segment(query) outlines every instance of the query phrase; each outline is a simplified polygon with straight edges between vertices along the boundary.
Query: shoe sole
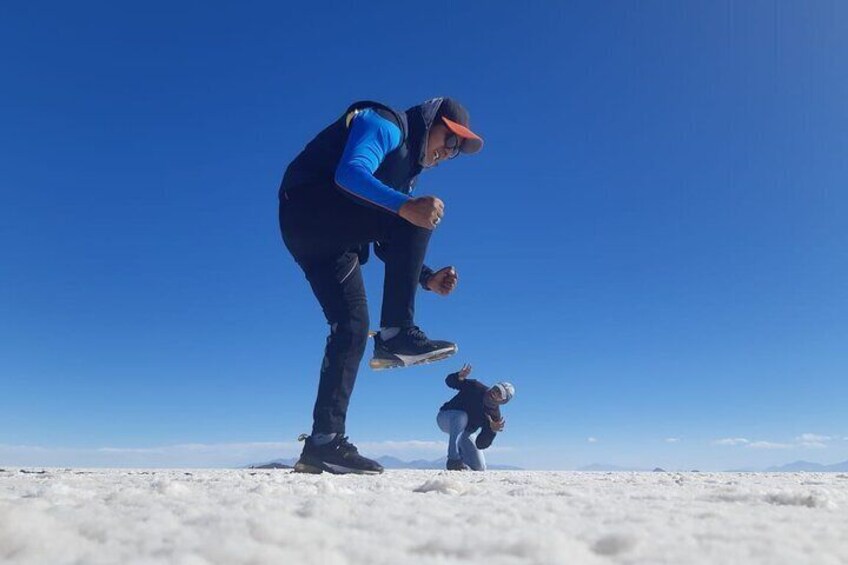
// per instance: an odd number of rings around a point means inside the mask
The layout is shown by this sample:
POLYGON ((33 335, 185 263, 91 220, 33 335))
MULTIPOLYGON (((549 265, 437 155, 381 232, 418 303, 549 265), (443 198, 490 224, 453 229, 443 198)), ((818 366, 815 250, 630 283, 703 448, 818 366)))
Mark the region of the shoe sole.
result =
POLYGON ((326 472, 339 475, 350 474, 377 475, 382 473, 382 471, 371 471, 358 469, 354 469, 340 466, 335 466, 331 464, 323 463, 316 465, 299 461, 294 466, 293 472, 297 473, 316 474, 321 474, 326 471, 326 472))
POLYGON ((370 368, 374 370, 382 370, 407 367, 432 363, 443 360, 455 354, 459 350, 457 345, 452 347, 443 349, 417 356, 413 356, 397 355, 398 359, 384 359, 372 358, 369 362, 370 368))

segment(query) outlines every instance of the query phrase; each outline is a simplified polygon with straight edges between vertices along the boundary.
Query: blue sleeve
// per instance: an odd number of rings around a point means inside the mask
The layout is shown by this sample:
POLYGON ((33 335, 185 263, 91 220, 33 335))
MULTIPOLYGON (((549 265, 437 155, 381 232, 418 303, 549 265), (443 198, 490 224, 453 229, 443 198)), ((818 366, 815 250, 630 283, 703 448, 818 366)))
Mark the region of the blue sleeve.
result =
POLYGON ((335 174, 335 182, 343 191, 353 197, 397 214, 402 206, 410 197, 382 183, 373 175, 387 154, 398 147, 401 142, 401 131, 397 125, 381 116, 372 110, 364 110, 352 119, 348 140, 335 174))

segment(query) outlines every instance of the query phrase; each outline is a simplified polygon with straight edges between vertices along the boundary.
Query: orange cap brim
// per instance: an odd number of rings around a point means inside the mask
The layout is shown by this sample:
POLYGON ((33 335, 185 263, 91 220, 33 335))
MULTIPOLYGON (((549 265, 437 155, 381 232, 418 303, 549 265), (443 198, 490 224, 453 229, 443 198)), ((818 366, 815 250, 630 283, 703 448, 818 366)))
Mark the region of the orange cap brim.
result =
POLYGON ((463 139, 461 147, 461 152, 470 154, 480 151, 483 145, 483 139, 466 127, 443 116, 441 118, 449 129, 455 134, 463 139))

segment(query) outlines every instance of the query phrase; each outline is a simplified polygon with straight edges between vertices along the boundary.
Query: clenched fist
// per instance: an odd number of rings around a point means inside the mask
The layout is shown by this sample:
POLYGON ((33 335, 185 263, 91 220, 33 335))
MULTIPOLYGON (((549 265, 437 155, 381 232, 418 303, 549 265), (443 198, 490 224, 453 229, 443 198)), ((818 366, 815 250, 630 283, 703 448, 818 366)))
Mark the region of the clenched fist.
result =
POLYGON ((455 289, 458 282, 458 276, 454 267, 451 266, 440 269, 432 274, 426 282, 426 285, 428 289, 440 295, 445 296, 449 294, 455 289))
POLYGON ((431 196, 424 196, 409 200, 402 205, 399 211, 399 215, 404 219, 413 224, 419 227, 432 230, 441 220, 444 214, 444 203, 438 198, 431 196))

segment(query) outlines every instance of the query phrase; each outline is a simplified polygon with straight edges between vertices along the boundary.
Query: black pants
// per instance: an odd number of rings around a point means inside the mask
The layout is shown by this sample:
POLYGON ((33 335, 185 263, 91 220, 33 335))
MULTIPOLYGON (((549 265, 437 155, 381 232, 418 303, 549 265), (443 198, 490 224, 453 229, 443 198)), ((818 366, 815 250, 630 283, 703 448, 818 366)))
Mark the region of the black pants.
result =
POLYGON ((333 189, 314 191, 315 196, 298 198, 284 193, 280 201, 279 218, 284 243, 304 272, 330 326, 321 369, 318 393, 313 413, 313 433, 344 433, 347 409, 368 338, 369 318, 366 296, 360 266, 361 249, 373 242, 379 242, 378 255, 385 263, 384 290, 381 320, 381 327, 405 327, 413 324, 417 285, 431 232, 413 225, 393 214, 357 203, 333 189))

